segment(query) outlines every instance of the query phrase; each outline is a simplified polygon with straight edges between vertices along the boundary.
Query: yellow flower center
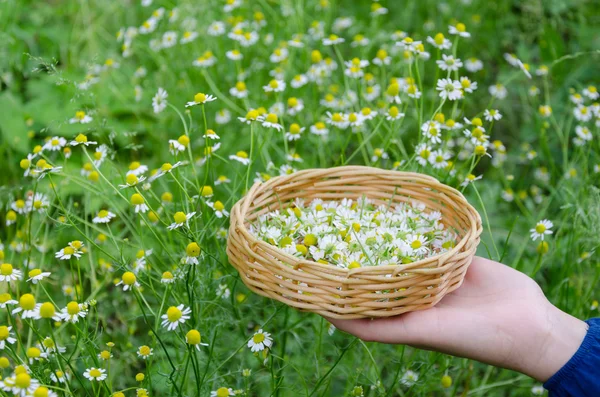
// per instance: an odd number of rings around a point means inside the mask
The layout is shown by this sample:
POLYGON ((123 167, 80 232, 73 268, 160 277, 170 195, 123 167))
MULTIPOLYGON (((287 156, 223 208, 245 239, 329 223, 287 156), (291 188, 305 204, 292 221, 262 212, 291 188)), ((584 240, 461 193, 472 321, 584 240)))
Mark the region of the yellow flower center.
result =
POLYGON ((316 128, 319 129, 325 129, 325 124, 322 122, 317 122, 315 125, 316 128))
POLYGON ((465 24, 461 23, 457 23, 455 27, 458 32, 464 32, 466 31, 466 27, 465 24))
POLYGON ((12 275, 13 271, 13 267, 11 264, 5 263, 0 266, 0 272, 2 275, 7 276, 12 275))
POLYGON ((237 157, 246 159, 248 158, 248 154, 244 151, 238 151, 236 154, 237 157))
POLYGON ((185 213, 183 212, 176 212, 174 215, 174 219, 177 224, 181 224, 185 222, 187 218, 185 213))
POLYGON ((148 356, 149 355, 151 351, 149 347, 145 345, 144 345, 139 348, 139 353, 144 356, 148 356))
POLYGON ((186 335, 186 339, 188 343, 188 344, 195 345, 199 344, 201 341, 201 336, 200 332, 194 329, 191 329, 186 335))
POLYGON ((546 226, 543 224, 537 224, 535 228, 536 232, 540 234, 544 233, 546 230, 546 226))
POLYGON ((176 322, 182 317, 182 313, 181 310, 174 306, 171 306, 167 311, 167 317, 170 323, 171 322, 176 322))
POLYGON ((75 315, 77 315, 80 311, 79 305, 77 302, 73 301, 72 301, 67 304, 67 313, 72 316, 75 315))
POLYGON ((33 397, 48 397, 49 395, 49 389, 43 386, 39 386, 35 391, 34 390, 33 397))
POLYGON ((262 343, 265 339, 265 338, 264 334, 260 333, 258 333, 254 335, 253 338, 254 343, 262 343))
POLYGON ((126 177, 126 183, 129 185, 133 185, 137 184, 138 180, 138 178, 136 175, 132 174, 128 174, 126 177))
POLYGON ((95 151, 94 154, 95 161, 96 160, 101 160, 103 156, 103 152, 99 151, 95 151))
POLYGON ((174 278, 173 274, 170 272, 167 271, 162 274, 162 278, 165 279, 170 280, 174 278))
POLYGON ((21 389, 26 389, 30 386, 31 382, 31 377, 26 373, 21 373, 16 376, 15 381, 15 386, 16 386, 21 389))
POLYGON ((278 122, 278 118, 276 114, 272 113, 269 113, 266 117, 266 121, 270 122, 271 123, 276 123, 278 122))
POLYGON ((122 276, 122 280, 124 284, 128 285, 132 285, 135 284, 136 280, 136 277, 134 273, 130 272, 125 272, 122 276))
POLYGON ((164 172, 167 172, 171 170, 173 168, 171 164, 169 163, 165 163, 161 166, 161 170, 164 172))
POLYGON ((89 375, 94 378, 97 378, 101 376, 102 374, 100 370, 95 368, 94 368, 89 371, 89 375))
POLYGON ((206 94, 202 93, 196 93, 194 97, 194 101, 198 103, 203 103, 205 102, 207 98, 206 94))
POLYGON ((274 89, 278 88, 279 84, 276 80, 272 80, 269 82, 269 86, 273 89, 274 89))
POLYGON ((40 310, 40 314, 42 318, 51 318, 53 317, 55 313, 55 309, 54 305, 50 302, 46 302, 41 305, 40 310))
POLYGON ((41 354, 41 352, 39 348, 35 347, 29 347, 31 348, 27 349, 26 354, 28 358, 39 358, 41 354))
POLYGON ((430 150, 426 149, 425 149, 420 152, 420 156, 425 159, 428 159, 431 153, 430 150))
POLYGON ((10 331, 9 331, 8 327, 3 325, 4 326, 0 326, 0 340, 2 341, 6 340, 9 336, 10 331))
POLYGON ((140 194, 136 193, 131 196, 131 203, 134 205, 139 205, 144 204, 145 200, 144 199, 140 194))
MULTIPOLYGON (((210 186, 203 186, 200 191, 200 194, 203 196, 211 196, 213 193, 213 188, 210 186)), ((239 151, 237 155, 239 155, 240 152, 239 151)), ((241 152, 244 153, 246 152, 241 152)))
POLYGON ((259 115, 258 111, 256 110, 251 110, 247 113, 246 118, 248 120, 256 120, 256 119, 259 115))
POLYGON ((419 240, 414 240, 411 244, 411 248, 416 249, 420 248, 422 246, 422 242, 419 240))
POLYGON ((36 302, 34 296, 31 294, 25 294, 20 297, 19 303, 20 305, 23 310, 32 310, 35 308, 36 302))
POLYGON ((222 387, 217 390, 216 395, 218 397, 227 397, 230 395, 229 392, 228 388, 224 387, 222 387))

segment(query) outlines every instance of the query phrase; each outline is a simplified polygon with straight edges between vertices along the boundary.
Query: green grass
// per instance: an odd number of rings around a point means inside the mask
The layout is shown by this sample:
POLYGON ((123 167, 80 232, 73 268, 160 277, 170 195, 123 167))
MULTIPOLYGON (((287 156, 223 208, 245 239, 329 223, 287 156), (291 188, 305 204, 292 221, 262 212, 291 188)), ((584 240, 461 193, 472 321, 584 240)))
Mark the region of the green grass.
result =
POLYGON ((3 260, 25 273, 19 282, 0 282, 0 292, 9 292, 14 300, 29 292, 40 302, 53 301, 60 310, 70 301, 91 302, 88 316, 76 324, 53 325, 47 320, 26 320, 3 309, 0 325, 12 325, 19 337, 17 343, 0 352, 11 364, 1 372, 2 378, 10 377, 28 349, 50 335, 67 351, 29 366, 33 377, 53 387, 49 374, 62 367, 72 375, 68 388, 54 389, 60 395, 105 395, 127 389, 125 395, 134 395, 136 386, 146 388, 151 395, 206 396, 223 385, 253 396, 351 396, 356 386, 362 386, 365 396, 513 396, 530 395, 535 382, 524 375, 470 361, 407 347, 366 343, 338 331, 329 336, 329 323, 317 315, 299 312, 250 292, 228 261, 221 232, 229 226, 228 218, 218 218, 198 194, 202 186, 213 186, 215 195, 229 211, 258 173, 274 177, 288 164, 297 169, 355 164, 426 172, 461 190, 482 216, 485 225, 478 254, 507 264, 535 278, 553 304, 581 319, 599 315, 592 307, 600 271, 597 253, 600 219, 599 126, 576 121, 569 95, 592 85, 599 87, 600 29, 595 3, 583 1, 516 2, 458 1, 380 2, 390 10, 386 16, 370 17, 371 3, 332 1, 322 10, 315 1, 246 1, 230 14, 223 12, 224 2, 156 1, 148 8, 137 2, 82 1, 40 2, 0 2, 0 225, 3 260), (466 158, 457 158, 460 146, 449 146, 463 131, 445 132, 443 146, 452 149, 453 171, 418 165, 413 152, 423 138, 419 126, 440 112, 457 121, 482 116, 485 109, 498 109, 504 117, 495 123, 484 122, 490 141, 501 140, 506 149, 504 161, 498 150, 489 148, 492 158, 466 153, 466 158), (357 111, 367 105, 381 114, 357 134, 330 126, 327 141, 309 132, 311 126, 327 117, 321 101, 328 93, 339 99, 347 89, 364 94, 367 82, 346 77, 340 60, 373 59, 380 48, 387 49, 393 61, 383 68, 372 64, 365 69, 381 87, 381 95, 371 102, 363 98, 346 109, 357 111), (44 151, 43 157, 63 171, 40 179, 24 177, 20 162, 48 137, 61 136, 70 141, 81 132, 111 151, 91 179, 80 172, 96 147, 74 147, 68 160, 61 152, 44 151), (452 73, 449 77, 468 76, 479 88, 460 102, 441 101, 435 90, 436 80, 447 76, 435 66, 440 53, 425 40, 441 31, 455 46, 448 51, 464 61, 475 56, 485 65, 480 72, 452 73), (161 220, 153 225, 147 215, 135 214, 129 200, 135 188, 119 189, 133 160, 155 169, 178 160, 191 162, 154 181, 150 190, 138 189, 161 220), (281 131, 238 122, 252 108, 269 107, 292 96, 304 100, 304 110, 297 115, 278 115, 287 132, 292 122, 306 128, 298 141, 285 142, 281 131), (231 31, 229 14, 252 22, 259 11, 268 23, 259 30, 260 42, 244 48, 225 36, 213 37, 205 33, 211 21, 222 20, 231 31), (399 110, 407 115, 402 121, 390 122, 383 117, 391 105, 385 93, 393 78, 411 77, 423 95, 416 101, 403 93, 399 110), (291 89, 290 80, 310 67, 313 49, 339 64, 321 83, 291 89), (402 51, 394 54, 391 34, 398 29, 423 42, 432 59, 405 64, 402 51), (166 14, 154 32, 133 38, 130 57, 124 57, 116 35, 120 28, 139 27, 160 6, 166 14), (16 223, 5 227, 12 204, 32 192, 44 193, 50 201, 44 213, 19 214, 16 223), (312 23, 319 20, 328 36, 337 17, 353 17, 351 26, 337 33, 347 42, 331 48, 308 36, 312 23), (137 274, 141 289, 124 292, 114 285, 126 271, 131 271, 138 251, 152 249, 147 268, 137 274), (181 34, 194 21, 198 39, 154 52, 149 43, 171 30, 181 34), (176 332, 169 332, 159 324, 169 305, 191 306, 193 316, 176 332), (555 222, 547 253, 540 254, 528 231, 544 218, 555 222), (272 334, 275 343, 267 355, 253 355, 245 344, 259 327, 272 334), (289 48, 289 60, 276 66, 268 59, 278 45, 302 32, 305 48, 289 48), (79 260, 59 261, 54 254, 73 240, 82 240, 88 249, 79 260), (268 71, 279 65, 288 87, 275 95, 262 91, 272 78, 268 71), (203 249, 198 267, 180 264, 188 242, 197 241, 203 249), (212 141, 202 138, 208 128, 216 131, 222 144, 207 163, 199 163, 212 141), (189 227, 167 231, 176 211, 197 212, 189 227), (150 102, 160 86, 167 90, 169 106, 156 115, 150 102), (185 345, 185 332, 196 327, 207 345, 198 351, 185 345), (169 140, 189 135, 190 147, 176 158, 169 153, 169 140), (92 383, 82 377, 85 368, 104 367, 109 375, 105 382, 92 383), (576 125, 588 125, 594 138, 582 147, 573 145, 576 125), (28 282, 26 262, 53 274, 36 285, 28 282), (243 71, 250 97, 238 99, 228 93, 243 71), (531 67, 532 79, 506 62, 504 53, 512 53, 531 67), (473 37, 459 40, 448 34, 448 25, 463 22, 473 37), (219 59, 215 66, 204 69, 191 64, 207 50, 219 59), (198 91, 217 96, 217 101, 185 109, 198 91), (108 226, 91 221, 102 208, 118 215, 108 226), (508 97, 492 99, 487 88, 499 82, 506 85, 508 97), (181 272, 181 279, 168 287, 160 282, 164 271, 181 272), (69 124, 79 109, 94 117, 90 124, 69 124), (250 168, 228 158, 242 149, 250 154, 250 168), (111 340, 115 344, 110 362, 99 362, 97 356, 111 340), (144 344, 154 348, 154 355, 146 362, 135 353, 144 344), (412 387, 399 382, 409 369, 420 376, 412 387), (231 122, 219 125, 214 118, 222 108, 231 112, 231 122), (351 47, 352 38, 359 33, 371 40, 366 47, 351 47), (225 52, 237 48, 245 57, 240 63, 227 59, 225 52), (90 73, 98 80, 86 91, 77 87, 90 73), (460 185, 469 173, 484 177, 463 189, 460 185), (371 160, 376 148, 384 148, 390 159, 371 160), (541 117, 539 105, 551 105, 552 117, 541 117), (452 376, 452 387, 444 388, 440 381, 445 374, 452 376), (179 20, 169 24, 169 10, 178 8, 179 20), (541 64, 550 68, 545 78, 534 74, 541 64), (292 163, 285 157, 296 152, 304 162, 292 163), (230 178, 231 184, 214 185, 220 175, 230 178), (515 199, 509 203, 501 195, 509 188, 515 199), (164 191, 173 194, 171 203, 160 200, 164 191), (146 77, 134 77, 139 67, 147 69, 146 77), (217 295, 221 287, 230 290, 227 299, 217 295), (528 95, 531 85, 539 88, 539 96, 528 95), (146 374, 142 383, 134 380, 137 373, 146 374), (137 102, 134 87, 144 90, 137 102), (109 59, 119 67, 103 68, 109 59), (241 376, 243 369, 252 369, 250 377, 241 376))

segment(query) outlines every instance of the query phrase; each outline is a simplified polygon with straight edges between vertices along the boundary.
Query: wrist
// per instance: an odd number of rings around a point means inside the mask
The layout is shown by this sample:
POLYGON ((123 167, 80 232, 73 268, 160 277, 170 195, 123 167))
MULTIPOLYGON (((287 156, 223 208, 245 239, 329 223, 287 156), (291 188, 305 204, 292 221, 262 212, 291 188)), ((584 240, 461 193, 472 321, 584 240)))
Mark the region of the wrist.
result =
POLYGON ((520 371, 542 382, 547 380, 566 364, 579 348, 587 332, 588 327, 586 323, 562 311, 549 303, 545 314, 542 318, 537 326, 536 335, 537 343, 533 346, 534 350, 528 355, 528 359, 524 364, 520 371))

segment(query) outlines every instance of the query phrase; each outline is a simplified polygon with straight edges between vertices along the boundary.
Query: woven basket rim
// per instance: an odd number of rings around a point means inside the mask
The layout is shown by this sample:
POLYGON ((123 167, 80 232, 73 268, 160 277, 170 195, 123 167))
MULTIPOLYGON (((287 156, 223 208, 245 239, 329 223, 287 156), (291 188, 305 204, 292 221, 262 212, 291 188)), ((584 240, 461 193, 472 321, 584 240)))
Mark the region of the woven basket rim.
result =
MULTIPOLYGON (((335 273, 344 274, 348 277, 355 274, 372 272, 377 268, 377 273, 388 272, 396 274, 407 269, 418 268, 422 265, 437 261, 438 265, 444 263, 449 258, 458 254, 469 240, 479 238, 478 225, 481 221, 480 215, 459 190, 445 184, 430 175, 413 172, 381 169, 376 167, 352 165, 324 168, 314 168, 297 171, 289 175, 276 176, 265 182, 256 182, 234 206, 240 206, 250 199, 252 203, 254 191, 260 186, 267 190, 271 185, 275 185, 275 189, 270 189, 277 191, 276 187, 284 182, 290 182, 299 177, 312 173, 322 173, 323 169, 332 170, 353 170, 363 173, 377 173, 380 177, 386 174, 398 173, 408 176, 413 176, 420 179, 429 179, 430 183, 441 186, 445 189, 453 191, 463 202, 456 203, 474 215, 476 219, 469 219, 469 229, 451 250, 407 264, 398 263, 391 265, 367 266, 353 269, 349 269, 330 264, 325 264, 314 261, 296 257, 267 242, 258 239, 246 226, 245 213, 243 213, 241 219, 235 218, 236 229, 244 234, 251 247, 259 246, 267 250, 275 250, 280 256, 303 265, 317 266, 322 269, 327 268, 335 269, 335 273)), ((297 268, 298 266, 283 265, 290 268, 297 268)), ((326 177, 335 177, 335 175, 329 175, 326 177)), ((231 214, 235 213, 232 208, 231 214)))

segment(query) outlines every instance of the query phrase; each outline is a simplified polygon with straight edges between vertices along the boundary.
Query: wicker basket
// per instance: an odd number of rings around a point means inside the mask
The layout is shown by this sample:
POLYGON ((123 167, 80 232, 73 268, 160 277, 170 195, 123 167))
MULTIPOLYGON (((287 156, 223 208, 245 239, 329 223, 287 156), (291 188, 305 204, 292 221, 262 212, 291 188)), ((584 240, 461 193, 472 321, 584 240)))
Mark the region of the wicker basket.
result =
POLYGON ((318 313, 327 317, 348 319, 370 317, 388 317, 411 311, 430 308, 442 299, 444 295, 458 288, 475 253, 482 229, 480 216, 459 192, 426 175, 358 166, 346 166, 336 168, 303 170, 287 176, 275 177, 264 183, 257 183, 232 208, 227 250, 230 262, 238 271, 244 283, 253 291, 261 295, 275 299, 295 308, 318 313), (391 265, 346 269, 331 265, 325 265, 295 257, 266 242, 257 239, 246 227, 261 214, 286 207, 294 198, 334 200, 345 198, 355 199, 367 197, 377 204, 397 203, 417 200, 425 204, 428 209, 441 211, 443 223, 457 233, 460 239, 452 250, 439 255, 408 264, 391 265))

